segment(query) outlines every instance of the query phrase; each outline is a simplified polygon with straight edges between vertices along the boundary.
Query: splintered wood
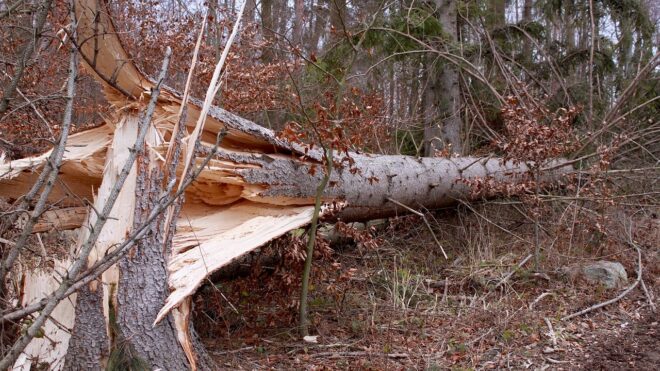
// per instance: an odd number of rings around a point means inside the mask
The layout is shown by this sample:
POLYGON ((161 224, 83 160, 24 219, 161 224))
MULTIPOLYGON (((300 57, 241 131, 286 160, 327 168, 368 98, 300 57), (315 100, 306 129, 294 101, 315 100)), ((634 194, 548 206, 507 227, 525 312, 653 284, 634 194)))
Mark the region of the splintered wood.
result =
MULTIPOLYGON (((113 128, 108 124, 70 136, 63 158, 58 181, 50 195, 50 201, 68 204, 70 206, 82 204, 83 199, 91 199, 95 188, 101 183, 106 152, 113 139, 113 128)), ((0 165, 0 196, 10 198, 18 198, 25 194, 32 186, 38 177, 38 172, 44 168, 52 151, 49 151, 41 155, 17 160, 0 165)))
MULTIPOLYGON (((71 331, 74 327, 76 294, 59 303, 42 329, 42 334, 31 341, 14 365, 13 371, 29 371, 33 365, 39 365, 39 370, 43 365, 47 365, 49 370, 61 370, 64 366, 64 358, 67 352, 71 331)), ((70 261, 56 261, 52 270, 40 269, 32 270, 25 273, 23 279, 21 305, 26 306, 47 297, 58 287, 70 264, 70 261)))
POLYGON ((193 205, 185 208, 179 221, 177 231, 173 244, 173 256, 168 266, 170 273, 170 287, 174 290, 168 298, 156 321, 160 321, 169 311, 187 297, 193 294, 196 288, 211 274, 240 256, 289 231, 307 224, 311 219, 314 206, 288 207, 256 203, 248 201, 241 201, 228 206, 214 207, 203 205, 193 205))

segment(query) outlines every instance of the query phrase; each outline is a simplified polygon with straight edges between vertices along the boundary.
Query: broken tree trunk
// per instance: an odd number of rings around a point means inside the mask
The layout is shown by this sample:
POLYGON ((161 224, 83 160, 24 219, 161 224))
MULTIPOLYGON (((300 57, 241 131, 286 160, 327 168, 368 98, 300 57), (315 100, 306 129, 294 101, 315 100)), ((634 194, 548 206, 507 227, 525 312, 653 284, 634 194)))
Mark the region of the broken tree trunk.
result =
MULTIPOLYGON (((312 216, 315 191, 322 174, 312 174, 311 167, 323 168, 321 153, 312 151, 307 153, 301 145, 279 139, 273 132, 217 107, 211 107, 198 143, 188 137, 178 143, 174 134, 181 106, 185 103, 187 112, 183 121, 187 131, 195 126, 202 110, 201 101, 183 102, 180 93, 165 88, 158 97, 156 109, 146 140, 147 148, 131 171, 112 214, 89 259, 90 266, 108 254, 129 235, 147 223, 148 233, 136 243, 116 265, 83 290, 70 308, 67 318, 76 317, 67 364, 80 355, 90 364, 106 364, 110 353, 129 342, 130 350, 151 367, 167 369, 204 368, 205 362, 199 355, 190 334, 191 296, 209 275, 246 253, 283 234, 307 224, 312 216), (146 219, 168 186, 161 180, 164 169, 171 164, 165 161, 167 149, 175 143, 184 147, 199 146, 194 163, 199 166, 209 155, 208 164, 185 192, 185 200, 171 242, 164 236, 166 227, 163 216, 148 223, 146 219), (222 130, 227 134, 216 149, 213 145, 222 130), (85 344, 93 344, 95 348, 83 350, 85 344), (101 312, 106 320, 97 320, 101 312)), ((94 204, 97 211, 103 208, 105 190, 112 185, 137 136, 138 112, 145 109, 143 96, 150 96, 155 84, 135 67, 120 42, 105 7, 95 0, 76 0, 79 49, 86 67, 103 84, 108 100, 117 110, 117 117, 110 118, 105 125, 71 136, 61 169, 59 181, 51 195, 51 200, 73 208, 94 204)), ((514 184, 528 171, 527 166, 490 158, 422 158, 352 154, 354 167, 334 171, 323 198, 327 205, 323 211, 345 221, 384 217, 408 212, 390 199, 412 208, 436 208, 473 196, 467 182, 487 177, 514 184)), ((19 198, 35 178, 35 172, 43 167, 48 154, 0 165, 0 197, 19 198)), ((49 357, 61 365, 66 351, 31 347, 30 357, 49 357)), ((546 181, 555 182, 572 169, 558 161, 544 175, 546 181)), ((179 164, 178 179, 183 179, 185 164, 179 164)), ((36 284, 27 278, 26 288, 36 284)), ((81 227, 82 237, 89 232, 81 227)), ((73 227, 70 222, 60 224, 73 227)))

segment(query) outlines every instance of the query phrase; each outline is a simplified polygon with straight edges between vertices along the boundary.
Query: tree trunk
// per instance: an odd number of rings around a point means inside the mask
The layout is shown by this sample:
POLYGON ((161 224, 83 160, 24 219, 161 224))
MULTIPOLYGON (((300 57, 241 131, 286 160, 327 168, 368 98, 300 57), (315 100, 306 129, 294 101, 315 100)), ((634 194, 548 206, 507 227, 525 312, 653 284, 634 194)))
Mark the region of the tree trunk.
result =
MULTIPOLYGON (((95 363, 104 365, 109 341, 114 351, 107 362, 135 361, 148 367, 172 370, 210 367, 191 334, 190 318, 191 296, 212 273, 272 239, 308 223, 314 212, 313 201, 323 165, 321 153, 278 138, 273 132, 216 107, 210 108, 194 166, 208 158, 197 179, 187 190, 181 213, 185 215, 170 241, 164 235, 166 218, 162 216, 147 224, 145 220, 164 193, 163 169, 174 170, 177 166, 165 161, 169 145, 180 145, 176 139, 163 143, 161 138, 181 138, 173 133, 182 101, 178 92, 164 89, 158 97, 158 106, 146 142, 148 146, 130 172, 89 259, 90 266, 101 259, 141 225, 146 224, 149 232, 132 247, 117 264, 81 292, 74 309, 72 304, 62 317, 71 320, 75 311, 75 323, 66 364, 75 369, 79 358, 85 362, 84 368, 95 363), (218 147, 212 145, 221 131, 226 135, 218 147)), ((353 166, 334 171, 324 197, 323 215, 348 221, 389 216, 407 212, 407 208, 436 208, 456 201, 476 197, 467 183, 501 181, 515 184, 528 166, 489 158, 417 158, 406 156, 375 156, 352 153, 353 166)), ((71 136, 59 177, 75 195, 66 199, 67 191, 52 192, 54 201, 75 203, 95 197, 95 209, 101 209, 137 137, 137 117, 135 109, 145 103, 135 98, 151 94, 154 84, 137 70, 124 50, 108 17, 94 0, 78 0, 79 36, 93 41, 80 49, 87 66, 105 87, 108 100, 122 115, 120 121, 71 136), (106 32, 102 35, 94 35, 94 22, 100 22, 106 32)), ((34 171, 43 167, 49 155, 44 155, 0 165, 0 196, 17 195, 33 178, 34 171)), ((195 126, 201 111, 201 102, 190 100, 182 124, 195 126)), ((544 173, 546 180, 555 181, 571 168, 558 166, 544 173)), ((60 361, 67 344, 63 340, 56 352, 42 354, 60 361)), ((69 340, 67 331, 53 328, 53 337, 69 340)), ((178 178, 181 182, 184 165, 180 164, 178 178)), ((187 139, 181 145, 198 146, 187 139)), ((83 238, 89 229, 81 228, 83 238)), ((90 213, 92 222, 97 213, 90 213)))
MULTIPOLYGON (((461 101, 458 70, 456 66, 450 63, 443 63, 442 71, 436 72, 433 65, 426 66, 430 80, 425 93, 426 122, 424 130, 425 152, 426 156, 433 156, 436 151, 447 149, 449 153, 456 153, 460 154, 464 151, 461 136, 462 120, 460 115, 461 101)), ((457 41, 457 13, 455 0, 435 0, 436 16, 443 26, 443 30, 446 36, 447 49, 451 51, 452 47, 457 41)))
MULTIPOLYGON (((268 42, 274 42, 274 35, 273 31, 274 27, 273 16, 273 0, 261 0, 261 14, 262 34, 264 39, 268 42)), ((264 63, 268 63, 272 62, 274 54, 273 50, 271 45, 267 45, 263 50, 262 58, 261 58, 264 63)))
POLYGON ((95 289, 85 286, 77 293, 75 312, 75 322, 72 331, 65 360, 64 370, 102 370, 106 368, 110 350, 110 340, 106 331, 106 316, 104 315, 103 290, 95 289))
POLYGON ((502 27, 506 24, 506 0, 492 0, 489 2, 488 11, 486 17, 487 27, 489 31, 495 30, 502 27))
MULTIPOLYGON (((153 323, 162 304, 168 293, 165 254, 163 254, 163 217, 149 225, 150 231, 147 237, 139 241, 130 253, 119 262, 119 278, 117 292, 117 323, 121 340, 131 347, 135 357, 144 361, 151 366, 167 370, 184 370, 190 367, 183 349, 179 343, 173 318, 169 317, 153 327, 153 323)), ((146 221, 148 215, 162 192, 162 171, 157 167, 149 167, 150 160, 148 156, 143 156, 138 166, 138 176, 135 196, 136 202, 133 227, 137 228, 146 221)))
MULTIPOLYGON (((314 26, 311 32, 309 51, 311 53, 318 53, 321 49, 320 40, 327 40, 327 38, 321 38, 326 32, 326 25, 328 20, 327 13, 328 9, 324 6, 327 0, 316 0, 316 4, 315 8, 313 12, 314 16, 314 26)), ((311 23, 310 26, 311 29, 311 23)))
MULTIPOLYGON (((490 179, 499 183, 513 184, 529 180, 526 176, 530 170, 528 166, 510 161, 504 163, 498 159, 468 157, 448 158, 416 158, 411 156, 367 155, 351 153, 354 165, 334 171, 323 197, 328 202, 345 202, 347 206, 333 217, 349 222, 387 217, 408 213, 408 210, 391 201, 392 199, 413 208, 436 209, 456 202, 461 199, 470 199, 484 196, 475 192, 471 183, 480 179, 490 179)), ((309 205, 316 192, 315 188, 323 177, 321 171, 312 172, 311 167, 318 167, 318 163, 302 162, 296 159, 275 157, 264 155, 229 156, 219 155, 226 167, 227 181, 235 182, 235 176, 245 181, 242 197, 253 202, 278 205, 309 205)), ((568 168, 546 174, 545 182, 557 181, 568 168)), ((216 178, 220 183, 225 179, 216 178)), ((336 158, 337 163, 342 158, 336 158)))
POLYGON ((294 45, 302 45, 302 37, 304 25, 304 7, 305 3, 304 0, 295 0, 294 5, 294 20, 292 36, 292 40, 294 45))
POLYGON ((245 19, 247 23, 250 23, 255 22, 255 14, 257 5, 256 4, 256 0, 246 0, 247 2, 245 12, 245 19))
MULTIPOLYGON (((525 37, 523 41, 523 49, 522 53, 523 57, 523 61, 526 65, 531 66, 533 59, 533 54, 532 42, 529 38, 525 37)), ((524 0, 523 11, 523 25, 528 26, 532 21, 532 16, 533 0, 524 0)), ((571 35, 571 39, 573 39, 575 35, 571 35)))

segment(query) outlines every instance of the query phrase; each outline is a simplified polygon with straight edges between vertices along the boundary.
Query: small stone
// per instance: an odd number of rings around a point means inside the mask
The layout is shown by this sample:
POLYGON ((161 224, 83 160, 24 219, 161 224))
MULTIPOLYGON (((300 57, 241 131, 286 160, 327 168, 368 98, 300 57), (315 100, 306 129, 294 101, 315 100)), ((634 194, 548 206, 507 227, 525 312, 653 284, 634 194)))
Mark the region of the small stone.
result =
POLYGON ((304 335, 303 340, 308 343, 317 344, 318 342, 318 336, 305 336, 304 335))
POLYGON ((625 287, 628 282, 628 277, 625 269, 622 264, 617 262, 605 261, 597 261, 597 262, 584 266, 582 272, 586 280, 595 284, 601 284, 608 289, 625 287))

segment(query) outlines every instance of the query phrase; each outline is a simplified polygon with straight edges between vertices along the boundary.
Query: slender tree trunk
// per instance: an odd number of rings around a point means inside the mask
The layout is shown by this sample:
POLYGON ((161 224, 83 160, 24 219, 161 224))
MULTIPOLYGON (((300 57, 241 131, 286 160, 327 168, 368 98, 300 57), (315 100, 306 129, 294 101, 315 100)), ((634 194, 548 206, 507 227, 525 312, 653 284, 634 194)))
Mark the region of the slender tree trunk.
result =
POLYGON ((344 30, 344 23, 346 19, 346 13, 347 7, 346 0, 328 0, 328 3, 330 15, 330 19, 331 31, 332 33, 330 37, 334 39, 341 38, 345 37, 344 30))
MULTIPOLYGON (((484 32, 487 32, 492 35, 493 31, 501 29, 506 23, 506 0, 493 0, 488 2, 488 10, 485 19, 486 23, 484 32)), ((487 59, 485 62, 486 75, 491 83, 498 85, 501 85, 505 80, 501 73, 494 56, 495 51, 491 51, 492 58, 487 59)))
POLYGON ((506 24, 506 0, 492 0, 487 3, 489 4, 488 9, 486 16, 487 27, 489 31, 502 27, 506 24))
POLYGON ((245 17, 246 23, 250 23, 255 21, 255 14, 257 5, 256 4, 256 0, 246 0, 247 2, 245 12, 245 17))
MULTIPOLYGON (((530 66, 533 60, 532 50, 533 52, 532 45, 532 41, 525 37, 523 43, 523 51, 522 51, 524 63, 530 66)), ((533 4, 534 0, 524 0, 523 11, 523 24, 528 25, 532 20, 532 12, 533 4)))
MULTIPOLYGON (((462 120, 460 115, 461 99, 457 67, 450 63, 443 63, 441 71, 436 71, 435 66, 427 65, 427 72, 430 80, 425 93, 425 107, 427 111, 424 132, 425 156, 433 156, 436 151, 450 148, 449 152, 458 153, 463 153, 463 145, 461 137, 462 120)), ((457 44, 457 17, 455 0, 435 0, 436 15, 443 26, 443 30, 447 37, 448 50, 451 51, 453 45, 457 44)))
POLYGON ((304 0, 295 0, 294 7, 294 19, 292 39, 294 45, 301 45, 303 41, 302 37, 304 25, 304 7, 305 3, 304 0))
POLYGON ((319 44, 322 36, 325 32, 327 22, 327 18, 326 13, 328 8, 323 5, 326 3, 326 0, 316 0, 316 6, 314 10, 314 28, 311 37, 310 53, 316 53, 320 50, 321 46, 319 44))
MULTIPOLYGON (((261 0, 261 15, 262 33, 265 40, 269 42, 274 42, 274 35, 273 31, 274 27, 273 16, 273 0, 261 0)), ((273 51, 272 46, 266 46, 264 49, 261 60, 265 63, 269 63, 272 62, 274 54, 273 51)))

